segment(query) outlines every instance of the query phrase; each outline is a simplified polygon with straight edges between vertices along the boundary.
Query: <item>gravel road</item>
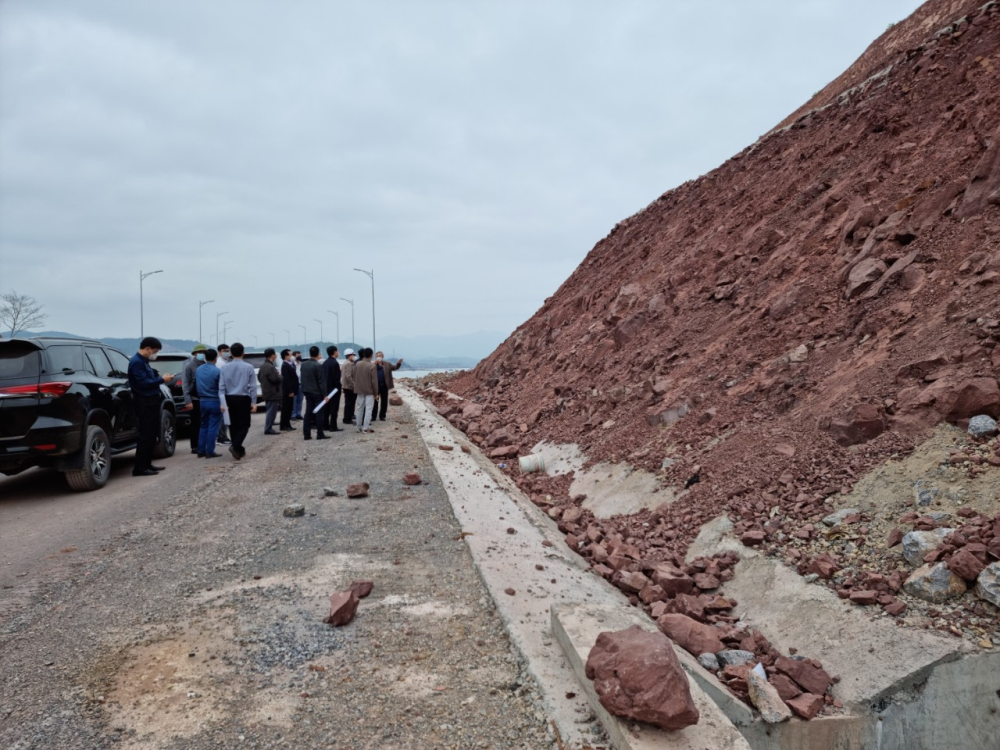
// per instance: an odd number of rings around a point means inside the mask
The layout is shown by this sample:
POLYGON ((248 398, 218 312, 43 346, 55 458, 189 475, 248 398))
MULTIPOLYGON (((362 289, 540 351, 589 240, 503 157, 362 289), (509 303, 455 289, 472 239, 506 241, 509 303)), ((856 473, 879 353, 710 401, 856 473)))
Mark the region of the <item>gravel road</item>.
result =
MULTIPOLYGON (((56 495, 55 484, 36 503, 52 502, 66 518, 50 538, 69 551, 6 562, 31 582, 13 607, 7 580, 8 605, 0 611, 0 747, 8 748, 550 748, 557 744, 535 688, 510 643, 474 567, 460 528, 407 408, 398 406, 372 436, 348 431, 306 444, 298 433, 266 438, 256 417, 246 460, 199 461, 182 450, 168 462, 168 471, 146 484, 124 477, 113 479, 130 502, 116 522, 96 495, 56 495), (374 579, 374 593, 362 602, 355 621, 341 629, 323 624, 330 594, 358 578, 374 579), (371 484, 370 497, 351 501, 343 495, 347 484, 361 481, 371 484), (306 505, 304 517, 284 518, 282 508, 295 501, 306 505), (401 479, 405 471, 418 471, 426 482, 407 488, 401 479), (87 508, 96 508, 102 524, 90 523, 87 508), (82 540, 73 550, 74 528, 82 540), (339 494, 325 497, 324 486, 339 494)), ((26 524, 45 523, 37 507, 31 505, 4 524, 8 536, 26 524)), ((11 497, 9 479, 0 484, 0 508, 24 499, 11 497)))

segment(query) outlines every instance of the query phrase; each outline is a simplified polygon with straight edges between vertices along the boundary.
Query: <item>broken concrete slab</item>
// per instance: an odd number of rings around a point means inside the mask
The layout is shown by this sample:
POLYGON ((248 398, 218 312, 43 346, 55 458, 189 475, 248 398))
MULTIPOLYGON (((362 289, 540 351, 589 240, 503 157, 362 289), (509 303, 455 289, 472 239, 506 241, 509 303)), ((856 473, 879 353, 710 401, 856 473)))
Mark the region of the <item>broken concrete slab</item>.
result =
MULTIPOLYGON (((599 634, 611 630, 622 630, 635 625, 650 631, 655 630, 653 623, 639 612, 626 606, 607 609, 584 604, 558 604, 552 606, 551 615, 552 630, 577 676, 593 710, 598 716, 618 750, 745 750, 751 750, 751 746, 713 700, 702 690, 696 680, 690 680, 692 697, 701 717, 698 724, 678 731, 670 732, 647 725, 635 725, 637 730, 633 731, 623 722, 606 711, 601 704, 590 680, 586 678, 585 667, 586 659, 599 634)), ((684 667, 687 655, 674 649, 684 667)))
POLYGON ((850 713, 841 717, 819 717, 809 722, 793 721, 770 727, 770 739, 755 734, 755 727, 740 727, 754 748, 780 748, 864 750, 878 746, 883 750, 907 750, 958 747, 987 750, 995 740, 994 713, 1000 709, 995 676, 988 676, 1000 668, 1000 654, 975 652, 970 645, 929 631, 908 630, 904 639, 891 620, 872 618, 825 587, 809 585, 794 570, 743 546, 733 535, 722 532, 729 520, 718 519, 704 526, 688 557, 736 551, 742 559, 734 568, 734 578, 725 584, 725 593, 739 602, 734 611, 745 625, 760 629, 778 650, 788 654, 793 647, 798 654, 820 661, 827 672, 843 677, 831 692, 850 713))

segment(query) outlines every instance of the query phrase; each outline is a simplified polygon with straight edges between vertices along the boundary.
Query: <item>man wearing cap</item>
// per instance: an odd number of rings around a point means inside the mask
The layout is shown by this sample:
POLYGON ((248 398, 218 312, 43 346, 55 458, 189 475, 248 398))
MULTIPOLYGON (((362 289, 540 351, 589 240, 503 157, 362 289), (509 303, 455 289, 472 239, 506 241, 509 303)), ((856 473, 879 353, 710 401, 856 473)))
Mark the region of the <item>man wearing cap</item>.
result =
POLYGON ((204 344, 198 343, 192 348, 192 356, 185 364, 182 371, 182 388, 184 399, 184 405, 183 410, 189 412, 190 416, 189 436, 192 454, 198 454, 200 433, 201 417, 200 401, 196 379, 196 371, 205 361, 205 353, 208 349, 204 344))
POLYGON ((342 369, 342 388, 344 395, 344 404, 345 402, 343 422, 346 425, 355 423, 355 414, 356 394, 354 390, 354 371, 356 356, 354 350, 349 348, 345 350, 346 361, 342 369))

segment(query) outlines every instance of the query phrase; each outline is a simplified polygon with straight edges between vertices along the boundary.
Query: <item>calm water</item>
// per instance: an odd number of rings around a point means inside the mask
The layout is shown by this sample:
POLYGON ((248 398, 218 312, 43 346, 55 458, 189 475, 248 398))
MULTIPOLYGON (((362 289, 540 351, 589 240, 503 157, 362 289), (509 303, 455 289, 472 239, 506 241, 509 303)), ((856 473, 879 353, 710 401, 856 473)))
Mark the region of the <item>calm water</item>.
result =
POLYGON ((463 371, 464 368, 440 368, 438 369, 416 370, 402 370, 393 374, 393 378, 410 378, 417 379, 433 373, 442 373, 463 371))

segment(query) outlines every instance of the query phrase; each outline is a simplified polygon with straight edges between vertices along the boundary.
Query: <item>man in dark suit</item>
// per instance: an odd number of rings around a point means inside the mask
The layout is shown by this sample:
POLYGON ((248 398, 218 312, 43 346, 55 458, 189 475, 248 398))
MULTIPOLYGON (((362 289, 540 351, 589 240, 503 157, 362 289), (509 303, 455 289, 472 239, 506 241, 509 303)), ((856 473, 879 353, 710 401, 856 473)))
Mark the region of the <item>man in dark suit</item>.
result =
POLYGON ((322 365, 325 378, 326 393, 328 394, 335 389, 339 390, 326 405, 327 431, 341 431, 337 426, 337 421, 340 401, 341 377, 341 370, 338 360, 339 351, 336 346, 331 345, 326 348, 328 356, 322 365))
POLYGON ((291 419, 295 397, 299 390, 299 380, 295 365, 289 349, 283 349, 281 353, 282 364, 281 369, 282 382, 281 387, 281 406, 280 431, 291 431, 295 429, 291 423, 291 419))

